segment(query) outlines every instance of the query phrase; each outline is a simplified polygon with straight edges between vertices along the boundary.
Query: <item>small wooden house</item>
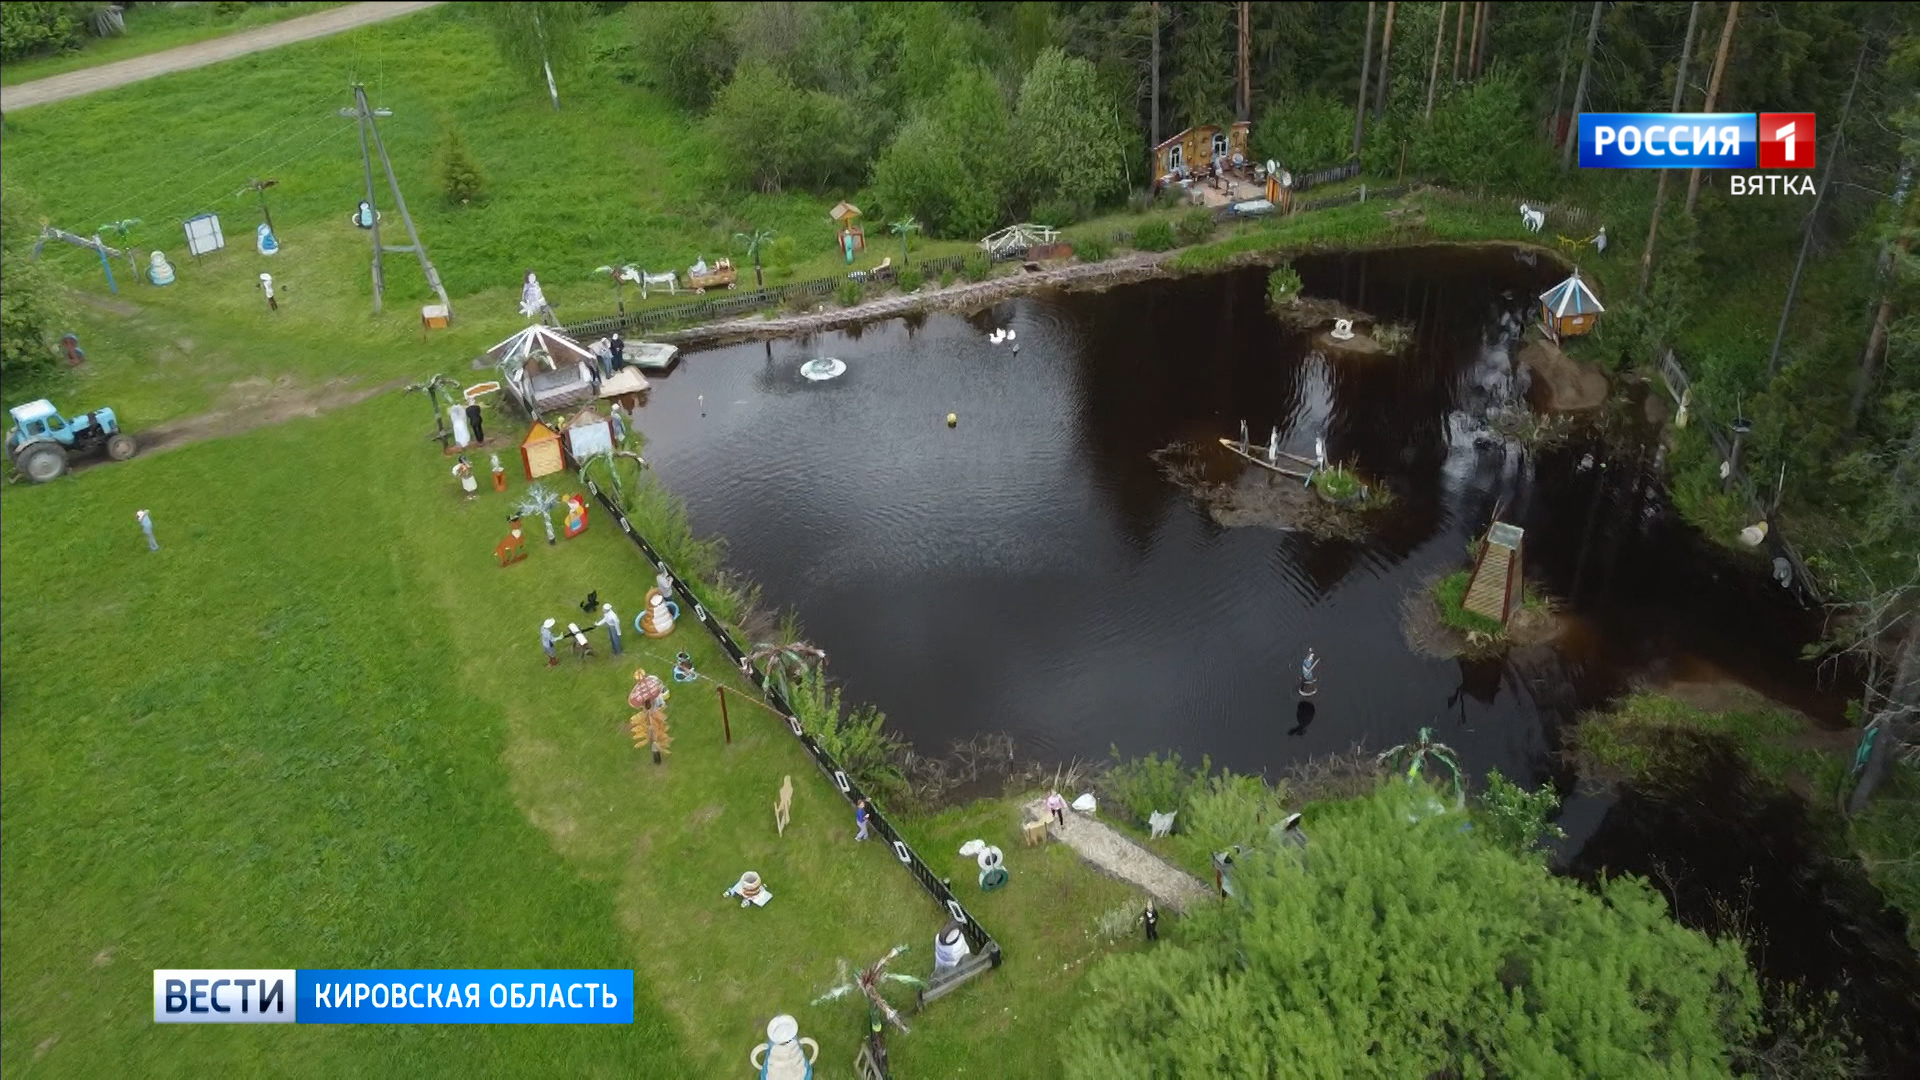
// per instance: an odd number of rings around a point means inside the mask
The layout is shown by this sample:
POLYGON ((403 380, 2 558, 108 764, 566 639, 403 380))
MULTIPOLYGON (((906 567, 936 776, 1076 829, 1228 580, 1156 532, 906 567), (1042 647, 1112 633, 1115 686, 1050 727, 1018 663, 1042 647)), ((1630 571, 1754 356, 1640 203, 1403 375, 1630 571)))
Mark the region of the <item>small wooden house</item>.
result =
POLYGON ((530 482, 545 476, 564 471, 566 467, 561 436, 539 420, 535 420, 519 447, 526 475, 530 482))
POLYGON ((1540 295, 1542 320, 1547 329, 1562 337, 1583 335, 1590 332, 1597 323, 1597 316, 1605 310, 1597 297, 1581 277, 1577 268, 1570 277, 1540 295))
POLYGON ((613 432, 610 420, 596 412, 590 405, 571 418, 565 426, 564 437, 569 457, 576 468, 597 454, 610 450, 613 446, 613 432))
POLYGON ((839 229, 838 241, 849 262, 853 255, 864 251, 864 232, 860 222, 862 212, 859 207, 846 201, 842 201, 830 210, 829 215, 839 229))
POLYGON ((1462 603, 1464 609, 1505 624, 1520 605, 1523 587, 1522 568, 1523 528, 1497 520, 1491 524, 1476 553, 1475 563, 1462 603))
POLYGON ((1237 121, 1225 128, 1218 125, 1203 125, 1189 128, 1164 141, 1153 149, 1152 176, 1157 178, 1210 166, 1215 158, 1224 158, 1229 166, 1248 164, 1251 160, 1249 145, 1250 124, 1245 121, 1237 121))

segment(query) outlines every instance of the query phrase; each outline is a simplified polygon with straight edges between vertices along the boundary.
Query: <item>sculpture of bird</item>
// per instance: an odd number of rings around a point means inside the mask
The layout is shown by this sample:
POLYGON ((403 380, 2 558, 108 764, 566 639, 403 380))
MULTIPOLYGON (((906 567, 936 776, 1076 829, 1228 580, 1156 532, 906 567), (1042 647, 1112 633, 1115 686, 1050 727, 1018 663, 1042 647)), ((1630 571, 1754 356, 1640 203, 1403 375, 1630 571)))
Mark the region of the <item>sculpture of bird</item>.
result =
POLYGON ((600 602, 598 597, 597 590, 588 592, 586 599, 580 605, 580 609, 584 612, 592 613, 600 609, 600 602))

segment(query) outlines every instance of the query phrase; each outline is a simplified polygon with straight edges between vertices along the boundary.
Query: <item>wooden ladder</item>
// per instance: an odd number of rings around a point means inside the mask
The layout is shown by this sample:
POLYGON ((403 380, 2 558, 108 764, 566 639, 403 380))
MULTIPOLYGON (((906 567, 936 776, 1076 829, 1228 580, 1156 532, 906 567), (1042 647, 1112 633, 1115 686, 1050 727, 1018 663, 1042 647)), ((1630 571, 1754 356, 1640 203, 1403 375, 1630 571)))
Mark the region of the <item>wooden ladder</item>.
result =
POLYGON ((1504 624, 1509 611, 1510 595, 1509 582, 1513 550, 1502 546, 1483 542, 1481 554, 1462 604, 1464 609, 1504 624))

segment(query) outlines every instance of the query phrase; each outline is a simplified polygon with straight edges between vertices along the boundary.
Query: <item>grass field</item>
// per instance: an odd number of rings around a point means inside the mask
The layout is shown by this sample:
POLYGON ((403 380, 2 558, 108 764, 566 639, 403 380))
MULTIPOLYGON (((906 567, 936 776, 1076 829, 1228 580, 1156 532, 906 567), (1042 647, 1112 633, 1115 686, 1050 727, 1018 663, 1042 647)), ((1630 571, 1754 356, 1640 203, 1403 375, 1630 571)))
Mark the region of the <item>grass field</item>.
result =
MULTIPOLYGON (((899 942, 922 971, 941 913, 879 845, 854 845, 850 813, 775 719, 733 697, 734 745, 723 747, 716 698, 704 683, 675 689, 673 755, 659 768, 629 743, 624 697, 635 665, 665 671, 672 649, 688 648, 704 672, 724 671, 716 646, 692 626, 657 645, 630 633, 628 656, 545 670, 536 639, 540 618, 578 616, 577 599, 592 587, 630 617, 651 578, 637 552, 606 523, 503 571, 492 563, 508 497, 462 503, 416 402, 393 394, 338 412, 2 494, 9 527, 0 591, 7 686, 4 738, 4 1060, 8 1074, 196 1071, 432 1074, 714 1075, 732 1068, 771 1014, 791 1010, 835 1062, 850 1061, 862 1015, 854 1006, 806 1004, 834 981, 836 959, 869 960, 899 942), (634 966, 642 991, 635 1030, 157 1028, 150 1023, 150 968, 198 966, 634 966), (765 910, 742 911, 718 894, 748 867, 763 873, 778 898, 765 910), (793 825, 777 838, 770 806, 783 774, 795 778, 793 825), (151 508, 164 549, 147 553, 131 515, 151 508)), ((934 1007, 896 1047, 896 1060, 917 1074, 1047 1075, 1057 1055, 1050 1035, 1084 961, 1105 947, 1090 937, 1095 915, 1125 901, 1128 890, 1087 870, 1063 847, 1014 854, 1015 889, 979 897, 955 848, 975 834, 1014 849, 1014 804, 990 800, 907 828, 936 868, 945 865, 1013 959, 1000 971, 934 1007)))
POLYGON ((313 13, 341 4, 311 1, 276 4, 248 4, 230 14, 219 10, 222 5, 207 3, 135 5, 123 15, 127 33, 115 38, 88 38, 78 50, 9 63, 0 72, 0 85, 13 85, 63 73, 137 57, 313 13))

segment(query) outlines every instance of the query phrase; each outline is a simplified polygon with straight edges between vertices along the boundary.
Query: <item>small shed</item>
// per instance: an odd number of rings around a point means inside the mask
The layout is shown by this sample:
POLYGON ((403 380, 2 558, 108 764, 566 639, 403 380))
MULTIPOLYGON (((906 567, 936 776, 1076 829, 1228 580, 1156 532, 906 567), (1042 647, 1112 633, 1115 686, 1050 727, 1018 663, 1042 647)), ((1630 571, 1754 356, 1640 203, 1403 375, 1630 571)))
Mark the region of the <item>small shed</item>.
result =
POLYGON ((610 420, 596 412, 590 405, 572 417, 565 425, 564 434, 568 454, 576 468, 597 454, 611 450, 613 446, 613 432, 610 420))
POLYGON ((1576 268, 1569 278, 1554 286, 1540 296, 1542 320, 1546 327, 1559 337, 1584 335, 1592 330, 1604 308, 1593 291, 1584 281, 1576 268))
POLYGON ((1474 566, 1462 603, 1464 609, 1505 624, 1519 605, 1522 595, 1522 553, 1524 530, 1509 523, 1494 521, 1479 546, 1474 566))
POLYGON ((566 470, 562 440, 557 433, 536 419, 519 447, 526 475, 529 481, 566 470))
POLYGON ((1153 149, 1152 175, 1156 178, 1207 167, 1216 157, 1225 158, 1230 165, 1244 165, 1250 162, 1249 149, 1249 122, 1237 121, 1224 128, 1218 125, 1201 125, 1189 128, 1167 139, 1153 149))
POLYGON ((829 216, 839 228, 839 241, 850 262, 853 254, 864 251, 864 232, 860 222, 862 211, 855 205, 843 200, 830 210, 829 216))

